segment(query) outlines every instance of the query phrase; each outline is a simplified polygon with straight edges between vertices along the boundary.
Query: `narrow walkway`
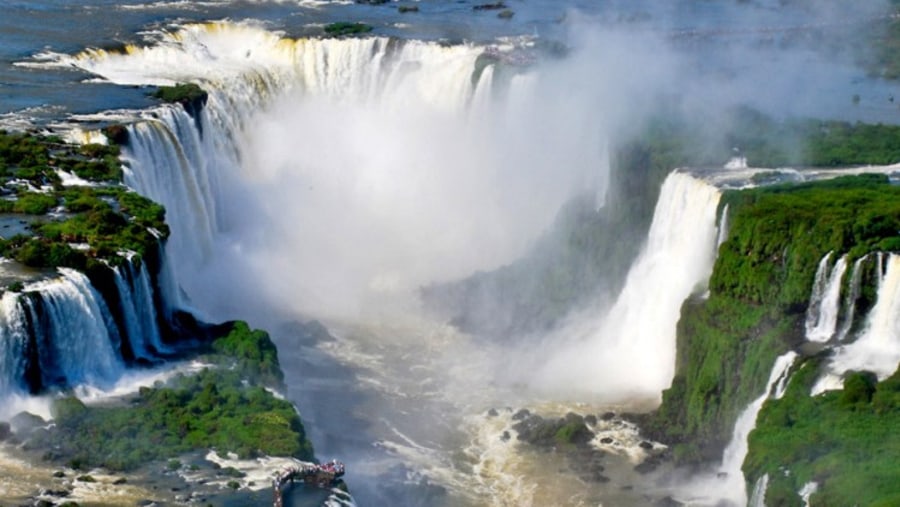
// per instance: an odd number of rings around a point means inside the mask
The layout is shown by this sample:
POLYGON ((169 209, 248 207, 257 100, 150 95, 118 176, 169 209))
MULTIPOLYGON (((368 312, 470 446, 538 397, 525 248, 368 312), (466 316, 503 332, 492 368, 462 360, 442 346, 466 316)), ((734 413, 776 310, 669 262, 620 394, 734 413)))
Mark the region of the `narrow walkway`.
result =
POLYGON ((302 482, 316 485, 322 488, 328 487, 344 474, 345 470, 343 463, 333 460, 332 462, 321 464, 304 464, 294 467, 288 467, 276 476, 273 480, 274 507, 283 507, 284 496, 284 492, 288 487, 292 486, 295 480, 302 482))

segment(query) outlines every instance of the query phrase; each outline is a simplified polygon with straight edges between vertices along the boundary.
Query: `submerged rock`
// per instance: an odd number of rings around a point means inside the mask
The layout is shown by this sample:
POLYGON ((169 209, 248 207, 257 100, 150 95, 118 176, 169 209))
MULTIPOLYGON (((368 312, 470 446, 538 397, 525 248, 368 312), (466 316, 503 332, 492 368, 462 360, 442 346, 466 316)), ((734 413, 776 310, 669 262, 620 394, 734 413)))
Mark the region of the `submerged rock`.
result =
MULTIPOLYGON (((557 419, 546 419, 537 415, 524 415, 520 422, 516 423, 513 427, 518 433, 518 439, 533 445, 547 448, 562 445, 570 445, 581 446, 585 445, 593 439, 594 435, 588 428, 582 416, 570 412, 565 417, 557 419)), ((523 411, 519 411, 514 418, 518 415, 523 411)))
POLYGON ((530 411, 526 409, 519 409, 512 417, 512 419, 518 421, 523 420, 527 418, 531 415, 530 411))

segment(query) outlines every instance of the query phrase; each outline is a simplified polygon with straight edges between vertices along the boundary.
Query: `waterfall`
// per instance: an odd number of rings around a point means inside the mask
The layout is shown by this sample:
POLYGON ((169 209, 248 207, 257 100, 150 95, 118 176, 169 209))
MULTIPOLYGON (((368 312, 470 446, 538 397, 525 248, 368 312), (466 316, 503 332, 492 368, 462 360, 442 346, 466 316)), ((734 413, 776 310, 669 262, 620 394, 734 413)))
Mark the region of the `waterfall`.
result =
POLYGON ((172 233, 166 245, 167 263, 179 285, 165 288, 167 297, 208 319, 250 317, 247 305, 232 294, 234 286, 259 286, 261 311, 358 314, 360 304, 411 293, 426 284, 460 278, 507 264, 527 251, 566 201, 589 186, 600 206, 606 199, 609 165, 604 115, 589 114, 581 93, 600 109, 602 97, 566 72, 542 74, 538 69, 497 69, 501 64, 484 56, 485 47, 382 38, 290 39, 257 27, 226 22, 185 26, 153 46, 131 48, 124 54, 92 49, 65 62, 121 84, 197 83, 210 93, 205 107, 192 117, 177 105, 155 108, 129 127, 125 184, 165 206, 172 233), (470 248, 475 237, 480 248, 470 248))
MULTIPOLYGON (((722 490, 723 497, 731 499, 739 505, 747 505, 746 483, 741 468, 748 451, 748 442, 747 438, 755 426, 757 416, 764 403, 773 393, 773 389, 777 384, 782 383, 797 356, 796 352, 790 351, 778 357, 775 362, 763 394, 756 399, 741 413, 736 422, 731 440, 723 454, 721 469, 726 474, 722 490)), ((784 394, 782 389, 780 394, 784 394)), ((775 395, 779 394, 776 390, 775 395)))
MULTIPOLYGON (((863 370, 872 371, 882 380, 895 372, 900 362, 900 319, 896 319, 900 311, 900 255, 888 254, 885 271, 879 273, 877 300, 866 319, 865 328, 855 342, 837 348, 828 366, 828 372, 817 382, 812 391, 813 396, 829 389, 838 389, 842 388, 841 377, 847 372, 853 370, 863 370)), ((879 269, 882 264, 879 256, 879 269)))
POLYGON ((115 280, 121 304, 127 337, 136 358, 147 360, 151 360, 158 354, 170 351, 162 344, 153 297, 152 288, 145 262, 139 262, 138 268, 130 261, 114 268, 115 280))
MULTIPOLYGON (((215 175, 210 165, 210 147, 203 141, 190 116, 181 107, 164 107, 156 111, 156 117, 129 126, 129 144, 123 151, 123 157, 126 161, 124 172, 124 183, 150 199, 162 204, 166 209, 166 219, 173 231, 166 248, 173 252, 172 259, 191 258, 201 262, 209 258, 212 253, 214 237, 219 227, 214 199, 216 182, 215 175)), ((175 265, 176 277, 180 266, 175 265)))
POLYGON ((26 318, 19 301, 19 293, 6 292, 0 300, 0 400, 5 400, 7 396, 21 392, 27 392, 24 383, 28 359, 27 349, 29 340, 29 336, 26 318))
POLYGON ((755 484, 749 499, 747 506, 750 507, 765 507, 765 497, 768 487, 769 477, 767 473, 759 478, 755 484))
POLYGON ((718 233, 717 237, 716 244, 717 249, 724 243, 727 238, 728 232, 728 214, 729 208, 727 202, 722 210, 719 221, 718 229, 718 233))
POLYGON ((808 482, 801 488, 798 494, 801 498, 803 502, 804 507, 810 507, 810 499, 813 494, 818 490, 818 482, 808 482))
POLYGON ((119 350, 120 339, 108 308, 84 274, 67 268, 59 268, 61 278, 41 282, 25 288, 38 293, 36 298, 26 298, 26 304, 37 340, 43 386, 58 385, 72 386, 80 384, 107 385, 118 379, 124 369, 119 350))
POLYGON ((841 326, 837 334, 837 340, 840 342, 844 341, 852 328, 854 320, 856 301, 860 295, 861 269, 863 262, 868 258, 868 254, 856 260, 853 267, 847 293, 844 300, 845 315, 841 326))
POLYGON ((816 274, 806 318, 806 338, 810 341, 823 343, 829 341, 835 334, 840 306, 840 297, 841 283, 847 266, 846 255, 839 258, 829 273, 828 264, 833 252, 828 252, 820 262, 816 274))
POLYGON ((569 337, 572 346, 555 345, 562 351, 548 359, 544 353, 538 360, 536 383, 570 393, 586 389, 613 398, 636 395, 657 398, 671 383, 675 368, 675 344, 676 328, 682 305, 690 295, 704 290, 714 264, 716 239, 716 212, 720 196, 718 189, 687 174, 675 171, 668 176, 663 184, 645 246, 626 277, 626 283, 610 311, 600 319, 577 323, 561 332, 565 336, 553 338, 555 343, 569 337))

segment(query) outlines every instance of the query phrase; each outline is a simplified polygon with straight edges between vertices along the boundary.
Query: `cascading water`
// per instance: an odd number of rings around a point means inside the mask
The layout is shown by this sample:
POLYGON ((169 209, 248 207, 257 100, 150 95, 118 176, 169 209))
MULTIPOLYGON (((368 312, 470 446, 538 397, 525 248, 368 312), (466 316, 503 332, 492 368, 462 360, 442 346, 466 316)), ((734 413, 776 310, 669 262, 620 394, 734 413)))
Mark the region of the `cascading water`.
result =
POLYGON ((719 221, 718 229, 718 233, 716 243, 717 248, 723 244, 727 238, 728 232, 728 215, 729 207, 727 203, 722 209, 719 221))
POLYGON ((837 339, 840 343, 845 340, 853 326, 856 309, 856 301, 859 297, 861 280, 862 266, 869 256, 867 255, 856 260, 854 263, 849 284, 849 289, 845 297, 844 305, 845 311, 845 316, 837 335, 837 339))
MULTIPOLYGON (((731 440, 724 451, 719 473, 714 477, 705 477, 686 487, 687 494, 693 496, 702 490, 703 498, 692 497, 689 503, 698 503, 703 506, 710 502, 718 505, 720 500, 727 500, 735 505, 742 506, 748 505, 748 498, 746 484, 741 468, 748 451, 748 436, 755 426, 757 416, 766 400, 770 398, 778 399, 784 392, 784 385, 790 369, 797 357, 796 352, 790 351, 776 358, 763 394, 754 400, 739 416, 735 424, 731 440)), ((760 493, 764 495, 765 483, 756 485, 763 490, 760 493)), ((763 498, 758 495, 754 495, 759 502, 763 498)))
POLYGON ((766 507, 765 502, 765 497, 768 486, 769 478, 768 474, 764 474, 756 482, 750 496, 747 506, 750 507, 766 507))
MULTIPOLYGON (((167 211, 167 220, 175 230, 166 245, 166 249, 175 253, 167 257, 176 280, 186 276, 185 270, 189 269, 176 261, 180 259, 196 259, 196 263, 206 261, 212 253, 214 237, 218 227, 213 199, 215 181, 213 172, 209 169, 203 143, 191 117, 180 107, 166 107, 156 111, 158 118, 150 119, 129 126, 129 145, 123 152, 126 163, 123 173, 125 184, 139 191, 143 195, 163 204, 167 211)), ((167 299, 177 306, 180 302, 178 287, 167 287, 167 299)))
POLYGON ((877 300, 867 318, 864 329, 854 342, 837 348, 827 367, 828 371, 813 387, 812 394, 818 394, 828 389, 841 389, 841 377, 847 372, 853 370, 866 370, 875 373, 879 379, 884 379, 895 372, 900 361, 900 321, 896 317, 900 311, 900 255, 890 254, 886 261, 886 269, 879 278, 877 300))
POLYGON ((36 336, 40 358, 40 367, 44 385, 63 385, 74 386, 80 384, 107 385, 119 378, 124 368, 119 351, 120 339, 110 313, 102 299, 92 287, 86 276, 79 272, 66 268, 59 268, 62 277, 28 286, 28 290, 37 291, 40 297, 33 300, 28 297, 26 304, 36 336))
POLYGON ((718 189, 688 174, 675 171, 663 183, 645 248, 630 270, 624 287, 612 309, 602 319, 563 330, 563 334, 581 337, 570 348, 560 345, 563 351, 548 358, 544 354, 532 380, 539 385, 565 392, 582 394, 586 391, 614 399, 619 396, 643 396, 656 399, 671 382, 675 366, 675 332, 682 304, 691 294, 703 290, 713 267, 717 239, 716 212, 720 196, 718 189))
POLYGON ((829 260, 834 252, 829 252, 819 263, 813 287, 806 319, 806 338, 810 341, 823 343, 829 341, 836 333, 841 300, 840 296, 843 277, 847 266, 846 256, 841 256, 829 271, 829 260))
POLYGON ((141 262, 138 268, 132 262, 128 262, 114 268, 115 280, 123 313, 126 334, 135 357, 148 361, 169 350, 162 342, 159 329, 153 298, 152 289, 145 263, 141 262))
MULTIPOLYGON (((27 351, 29 336, 25 315, 19 301, 19 293, 6 292, 0 300, 0 400, 4 400, 10 395, 25 391, 23 382, 27 366, 27 351)), ((1 412, 0 417, 5 416, 1 412)))
POLYGON ((256 27, 226 24, 189 25, 174 34, 163 34, 166 44, 130 49, 127 54, 89 51, 67 62, 120 83, 164 84, 179 81, 197 81, 210 92, 208 102, 195 119, 177 107, 162 107, 129 127, 127 184, 165 205, 172 234, 166 249, 176 279, 194 309, 211 318, 253 318, 291 303, 289 312, 356 314, 363 300, 383 301, 385 294, 413 291, 422 284, 465 276, 478 269, 490 269, 519 256, 550 223, 557 209, 575 193, 594 191, 599 205, 605 200, 609 160, 601 118, 560 100, 550 109, 537 96, 555 91, 537 71, 494 72, 495 62, 482 63, 483 47, 383 39, 284 39, 256 27), (232 288, 251 285, 269 299, 253 310, 232 288), (471 238, 479 238, 479 249, 471 249, 471 238))

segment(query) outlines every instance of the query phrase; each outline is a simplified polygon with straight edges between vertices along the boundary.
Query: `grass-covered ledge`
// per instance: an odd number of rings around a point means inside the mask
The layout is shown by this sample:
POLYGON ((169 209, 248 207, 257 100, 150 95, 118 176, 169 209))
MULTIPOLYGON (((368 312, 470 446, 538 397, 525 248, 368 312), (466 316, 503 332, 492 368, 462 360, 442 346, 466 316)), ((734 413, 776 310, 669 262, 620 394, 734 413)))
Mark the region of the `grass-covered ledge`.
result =
POLYGON ((213 449, 221 454, 234 453, 243 459, 266 455, 313 460, 313 451, 299 416, 291 403, 273 394, 271 390, 281 387, 282 376, 276 350, 267 333, 250 329, 243 321, 217 326, 217 336, 197 358, 210 366, 195 374, 179 375, 167 383, 141 388, 138 393, 112 406, 88 406, 74 397, 61 398, 54 405, 55 426, 48 431, 36 430, 27 441, 27 448, 44 453, 45 459, 77 468, 101 467, 116 471, 130 471, 152 461, 164 461, 188 452, 213 449))

